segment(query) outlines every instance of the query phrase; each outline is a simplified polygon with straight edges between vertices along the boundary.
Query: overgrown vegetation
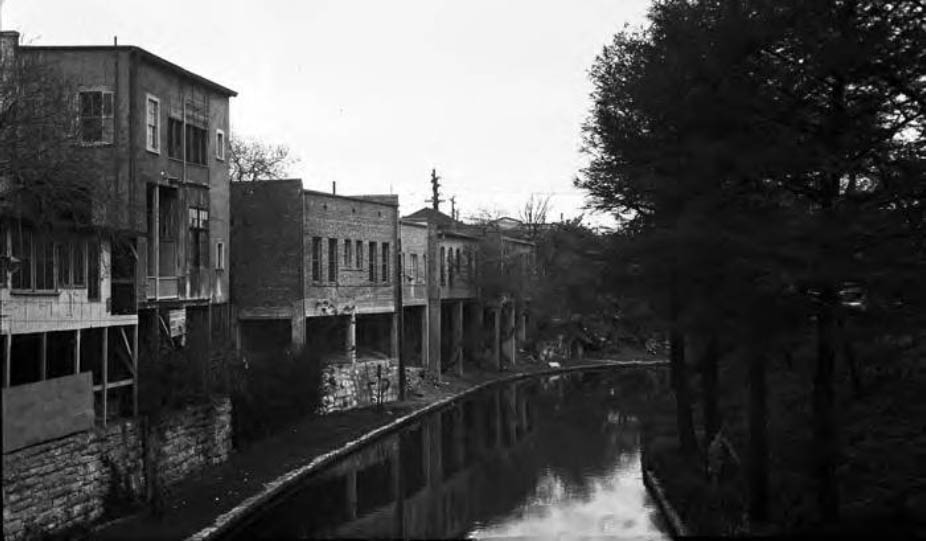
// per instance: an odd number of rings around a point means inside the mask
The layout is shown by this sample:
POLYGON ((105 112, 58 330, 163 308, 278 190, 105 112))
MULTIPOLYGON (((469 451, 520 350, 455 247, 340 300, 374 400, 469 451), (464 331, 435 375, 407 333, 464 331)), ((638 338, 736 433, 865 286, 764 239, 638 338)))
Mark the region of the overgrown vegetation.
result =
POLYGON ((261 356, 235 365, 232 378, 234 385, 232 393, 234 442, 236 449, 268 436, 289 424, 316 414, 321 404, 322 382, 322 360, 317 353, 317 349, 305 347, 299 354, 288 349, 277 354, 261 356))

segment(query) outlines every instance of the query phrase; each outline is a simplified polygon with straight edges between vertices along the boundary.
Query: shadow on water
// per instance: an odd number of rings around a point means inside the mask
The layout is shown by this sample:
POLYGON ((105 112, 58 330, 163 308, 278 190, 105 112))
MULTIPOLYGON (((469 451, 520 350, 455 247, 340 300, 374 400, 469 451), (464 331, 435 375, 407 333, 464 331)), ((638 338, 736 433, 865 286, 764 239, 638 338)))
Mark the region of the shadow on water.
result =
POLYGON ((356 451, 300 483, 298 488, 280 497, 227 537, 231 539, 322 538, 396 538, 548 536, 576 537, 605 536, 665 539, 665 530, 642 483, 639 454, 639 409, 646 378, 634 378, 632 374, 615 371, 567 374, 504 384, 466 397, 356 451))

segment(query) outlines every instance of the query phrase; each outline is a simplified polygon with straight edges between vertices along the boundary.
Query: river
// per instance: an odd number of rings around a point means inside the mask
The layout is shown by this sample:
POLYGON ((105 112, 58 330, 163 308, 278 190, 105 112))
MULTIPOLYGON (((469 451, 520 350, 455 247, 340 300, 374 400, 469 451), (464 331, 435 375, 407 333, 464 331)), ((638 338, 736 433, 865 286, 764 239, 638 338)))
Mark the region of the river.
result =
POLYGON ((270 503, 226 536, 230 539, 325 538, 496 538, 500 537, 668 539, 666 529, 642 482, 639 445, 640 435, 639 409, 646 403, 643 393, 649 380, 642 369, 613 369, 530 378, 498 385, 463 398, 353 452, 303 480, 270 503))

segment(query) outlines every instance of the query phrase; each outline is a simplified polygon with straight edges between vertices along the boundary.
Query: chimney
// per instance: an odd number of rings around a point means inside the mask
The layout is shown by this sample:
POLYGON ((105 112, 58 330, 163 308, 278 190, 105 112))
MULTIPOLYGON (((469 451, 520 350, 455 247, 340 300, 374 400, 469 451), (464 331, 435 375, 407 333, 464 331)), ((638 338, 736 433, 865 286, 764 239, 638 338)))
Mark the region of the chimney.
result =
POLYGON ((15 58, 20 39, 20 34, 16 31, 0 31, 0 63, 4 64, 9 61, 15 58))
POLYGON ((335 195, 336 195, 336 181, 332 181, 332 194, 335 195))

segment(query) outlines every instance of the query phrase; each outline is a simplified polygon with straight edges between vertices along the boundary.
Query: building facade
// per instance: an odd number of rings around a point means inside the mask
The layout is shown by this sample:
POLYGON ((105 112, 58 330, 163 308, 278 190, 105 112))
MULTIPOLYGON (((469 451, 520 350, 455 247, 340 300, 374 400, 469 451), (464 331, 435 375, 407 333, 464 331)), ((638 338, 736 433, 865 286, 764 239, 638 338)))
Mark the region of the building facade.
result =
MULTIPOLYGON (((79 175, 87 177, 84 185, 64 174, 47 179, 47 193, 78 194, 68 212, 86 219, 50 219, 33 213, 42 194, 22 198, 23 185, 7 179, 3 185, 5 205, 0 206, 0 255, 6 261, 0 281, 0 330, 2 337, 4 387, 32 386, 20 399, 20 414, 47 401, 45 387, 69 385, 68 399, 82 411, 91 403, 90 416, 105 422, 108 417, 137 413, 139 364, 158 342, 168 337, 179 347, 186 343, 187 321, 225 310, 228 300, 229 175, 226 161, 230 98, 236 93, 140 48, 131 46, 21 46, 17 32, 2 33, 4 67, 20 69, 27 76, 41 73, 46 90, 67 94, 71 110, 42 112, 46 115, 73 116, 71 161, 85 164, 79 175)), ((79 421, 30 424, 59 427, 48 433, 33 427, 28 443, 86 426, 87 414, 79 421)))

